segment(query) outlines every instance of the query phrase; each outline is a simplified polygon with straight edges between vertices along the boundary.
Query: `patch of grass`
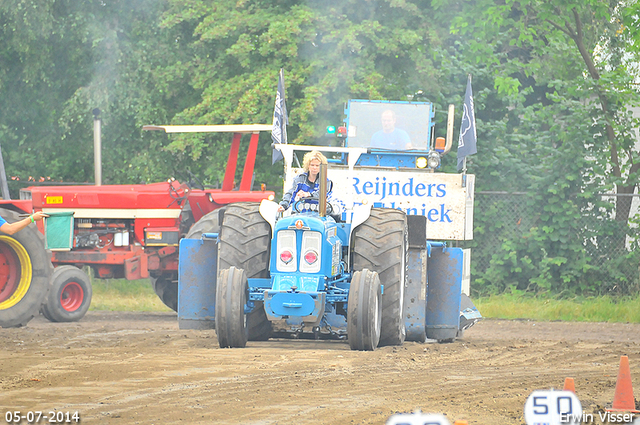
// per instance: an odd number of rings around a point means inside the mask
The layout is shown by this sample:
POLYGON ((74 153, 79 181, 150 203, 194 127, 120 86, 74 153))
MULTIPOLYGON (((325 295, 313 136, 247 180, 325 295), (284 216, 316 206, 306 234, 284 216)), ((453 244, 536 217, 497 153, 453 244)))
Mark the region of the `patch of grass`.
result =
POLYGON ((505 294, 496 296, 482 297, 472 300, 482 315, 487 318, 516 319, 529 319, 543 321, 551 321, 558 320, 563 321, 640 323, 640 296, 633 297, 615 298, 606 296, 589 298, 555 299, 551 297, 531 296, 505 294))
POLYGON ((92 283, 93 295, 90 310, 123 311, 148 311, 169 312, 173 310, 165 306, 153 290, 149 279, 129 281, 124 279, 92 279, 92 283))
MULTIPOLYGON (((605 297, 562 299, 556 299, 551 296, 535 296, 505 294, 471 299, 484 318, 516 319, 528 319, 542 321, 554 321, 617 322, 640 323, 640 296, 621 298, 605 297)), ((154 292, 148 279, 129 281, 122 279, 92 279, 93 295, 90 310, 123 311, 146 311, 171 312, 172 310, 165 306, 154 292)))

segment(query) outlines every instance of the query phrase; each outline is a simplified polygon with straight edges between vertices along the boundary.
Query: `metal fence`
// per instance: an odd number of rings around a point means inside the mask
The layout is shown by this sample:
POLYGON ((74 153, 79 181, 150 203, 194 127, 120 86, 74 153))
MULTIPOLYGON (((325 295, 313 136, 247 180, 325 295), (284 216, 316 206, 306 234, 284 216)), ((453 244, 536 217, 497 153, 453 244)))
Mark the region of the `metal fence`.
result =
MULTIPOLYGON (((598 286, 597 292, 603 293, 613 291, 624 293, 638 293, 640 289, 640 264, 639 233, 637 223, 633 218, 627 222, 615 221, 615 207, 618 196, 626 196, 632 199, 630 217, 637 217, 640 195, 625 195, 603 194, 598 195, 600 202, 596 208, 583 208, 576 222, 572 222, 571 242, 582 245, 573 245, 574 252, 583 250, 579 270, 569 276, 576 281, 570 284, 592 289, 598 286)), ((462 246, 471 248, 471 283, 480 282, 480 286, 491 286, 496 278, 496 268, 506 269, 505 262, 530 261, 536 255, 527 252, 526 238, 535 238, 535 231, 543 232, 544 224, 540 218, 544 205, 527 206, 527 193, 517 192, 475 192, 474 240, 466 242, 462 246), (505 260, 511 250, 513 258, 505 260)), ((523 286, 521 272, 518 276, 518 266, 512 266, 510 277, 503 271, 499 278, 504 278, 503 289, 518 282, 523 286)), ((554 245, 561 246, 566 240, 549 243, 547 248, 538 244, 532 248, 547 255, 554 245)), ((563 264, 556 267, 578 267, 574 264, 563 264)), ((531 270, 529 276, 535 276, 536 270, 531 270)))

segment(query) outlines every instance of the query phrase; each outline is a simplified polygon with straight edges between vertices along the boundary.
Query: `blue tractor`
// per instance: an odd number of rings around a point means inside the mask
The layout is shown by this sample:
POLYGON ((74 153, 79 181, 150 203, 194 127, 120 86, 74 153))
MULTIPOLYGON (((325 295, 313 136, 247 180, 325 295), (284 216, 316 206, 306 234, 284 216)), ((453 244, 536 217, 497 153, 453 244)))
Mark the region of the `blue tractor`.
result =
POLYGON ((249 203, 231 205, 225 209, 219 236, 218 274, 215 310, 215 323, 220 347, 243 347, 249 337, 268 338, 272 332, 298 334, 309 331, 317 337, 323 333, 339 337, 347 336, 352 349, 373 350, 379 345, 401 345, 406 335, 403 316, 404 290, 407 282, 407 213, 389 208, 374 209, 363 207, 353 215, 368 218, 352 233, 353 223, 339 223, 329 214, 322 213, 322 206, 310 199, 303 199, 294 204, 293 209, 301 211, 303 202, 320 207, 275 220, 275 203, 263 202, 261 208, 249 203))
MULTIPOLYGON (((344 147, 279 145, 285 159, 286 185, 301 170, 292 167, 296 151, 317 150, 332 152, 328 173, 334 184, 335 197, 327 202, 326 184, 321 184, 319 197, 298 200, 282 217, 277 211, 278 205, 272 201, 231 204, 200 221, 212 224, 208 228, 201 226, 180 244, 179 313, 181 324, 205 322, 215 327, 220 347, 244 347, 248 340, 260 340, 287 335, 295 337, 346 338, 353 350, 374 350, 379 346, 404 344, 405 339, 424 342, 427 338, 451 342, 481 317, 462 291, 465 265, 469 263, 463 249, 447 247, 446 239, 468 239, 473 200, 473 176, 436 173, 440 156, 446 153, 449 142, 436 151, 436 142, 430 144, 421 139, 431 135, 432 105, 427 103, 427 122, 412 135, 413 147, 388 149, 357 145, 357 137, 370 137, 353 129, 366 127, 368 122, 357 122, 371 115, 364 102, 349 105, 346 134, 354 145, 344 147), (429 234, 441 240, 429 240, 429 234), (191 250, 182 243, 194 245, 191 250)), ((416 103, 391 102, 374 106, 383 112, 392 107, 408 120, 412 113, 424 113, 424 108, 414 111, 416 103)), ((321 167, 320 183, 326 182, 327 168, 321 167)))

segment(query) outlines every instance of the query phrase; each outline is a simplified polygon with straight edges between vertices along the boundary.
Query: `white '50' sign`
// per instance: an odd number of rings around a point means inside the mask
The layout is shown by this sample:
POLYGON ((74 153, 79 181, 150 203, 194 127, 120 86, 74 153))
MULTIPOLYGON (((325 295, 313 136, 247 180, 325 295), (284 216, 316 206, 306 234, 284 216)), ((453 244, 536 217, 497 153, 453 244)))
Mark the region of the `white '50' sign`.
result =
POLYGON ((570 391, 537 390, 531 393, 524 406, 524 414, 527 425, 578 425, 582 423, 582 409, 580 401, 574 393, 570 391))

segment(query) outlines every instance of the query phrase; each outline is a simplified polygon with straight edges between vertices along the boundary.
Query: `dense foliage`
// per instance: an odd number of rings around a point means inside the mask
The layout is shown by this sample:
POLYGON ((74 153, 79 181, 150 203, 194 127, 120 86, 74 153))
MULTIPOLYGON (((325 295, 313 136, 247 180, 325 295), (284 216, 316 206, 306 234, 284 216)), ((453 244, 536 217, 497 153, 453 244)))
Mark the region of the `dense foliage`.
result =
MULTIPOLYGON (((630 108, 638 106, 636 48, 631 38, 636 36, 627 26, 637 21, 638 8, 621 2, 581 1, 551 2, 532 0, 498 5, 491 1, 475 3, 484 19, 471 22, 463 15, 458 17, 453 27, 455 32, 479 36, 478 43, 471 43, 464 51, 465 55, 493 57, 488 67, 495 76, 495 88, 512 99, 510 116, 504 120, 506 140, 514 143, 498 143, 497 163, 517 164, 519 173, 507 177, 511 183, 515 179, 520 190, 528 191, 527 204, 532 224, 504 242, 479 282, 489 289, 497 292, 505 289, 583 293, 625 293, 638 290, 638 235, 635 226, 629 227, 631 196, 637 188, 640 165, 637 142, 638 119, 632 116, 630 108), (614 192, 623 195, 605 202, 597 193, 614 192)), ((490 216, 485 218, 481 232, 491 228, 490 216)), ((498 166, 491 182, 500 182, 501 172, 498 166)), ((490 155, 478 160, 491 159, 490 155)))
MULTIPOLYGON (((630 292, 638 289, 637 255, 630 196, 605 203, 599 192, 635 193, 640 173, 640 155, 636 146, 638 121, 630 112, 638 103, 639 6, 633 2, 600 0, 504 0, 351 0, 314 2, 295 0, 96 0, 0 0, 0 97, 0 141, 8 175, 22 179, 10 185, 14 197, 27 178, 82 182, 93 182, 93 108, 99 108, 103 132, 103 183, 133 183, 158 181, 192 172, 210 186, 221 181, 230 141, 228 135, 171 135, 141 131, 144 124, 198 124, 271 123, 278 70, 284 67, 290 124, 289 139, 292 143, 328 143, 322 136, 327 125, 341 123, 344 102, 351 98, 403 100, 420 90, 442 111, 452 102, 460 109, 467 74, 472 74, 479 139, 478 154, 470 158, 468 171, 478 176, 478 190, 525 191, 529 218, 516 235, 506 233, 491 208, 477 209, 475 250, 491 262, 487 270, 475 270, 476 287, 483 292, 546 291, 575 293, 630 292), (504 233, 500 249, 482 252, 483 235, 504 233), (594 258, 610 257, 608 267, 595 266, 594 258)), ((279 191, 282 165, 272 165, 269 134, 261 137, 255 181, 279 191)), ((445 158, 444 171, 455 172, 455 157, 445 158)), ((436 116, 437 123, 444 122, 444 113, 436 116)))

